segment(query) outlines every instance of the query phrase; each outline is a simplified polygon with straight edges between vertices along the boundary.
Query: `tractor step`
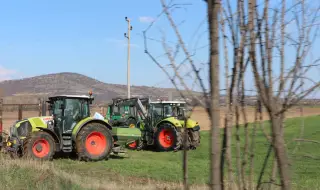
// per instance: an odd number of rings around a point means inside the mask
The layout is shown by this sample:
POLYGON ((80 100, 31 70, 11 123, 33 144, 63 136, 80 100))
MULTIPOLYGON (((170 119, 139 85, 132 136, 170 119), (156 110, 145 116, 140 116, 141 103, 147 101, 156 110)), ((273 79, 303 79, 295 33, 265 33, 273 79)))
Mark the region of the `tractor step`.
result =
POLYGON ((71 134, 62 134, 62 151, 65 152, 72 152, 72 147, 73 149, 72 144, 72 139, 71 134))

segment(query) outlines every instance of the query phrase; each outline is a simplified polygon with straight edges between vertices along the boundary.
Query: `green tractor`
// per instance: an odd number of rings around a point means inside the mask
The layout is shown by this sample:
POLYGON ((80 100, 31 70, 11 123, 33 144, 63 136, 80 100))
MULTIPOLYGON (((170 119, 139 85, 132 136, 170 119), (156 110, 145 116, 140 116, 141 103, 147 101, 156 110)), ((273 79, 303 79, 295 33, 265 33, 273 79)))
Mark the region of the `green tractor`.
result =
POLYGON ((49 111, 51 116, 34 117, 21 120, 16 122, 10 129, 10 133, 0 145, 0 149, 3 149, 13 157, 23 157, 41 160, 51 160, 56 153, 69 154, 75 152, 80 160, 91 161, 95 161, 107 159, 110 154, 115 154, 124 153, 123 147, 126 143, 137 140, 141 137, 141 132, 137 129, 126 129, 114 128, 105 120, 90 116, 90 106, 93 100, 92 93, 88 96, 81 96, 65 95, 50 97, 48 102, 49 104, 49 111))
POLYGON ((140 139, 135 141, 127 146, 131 149, 135 149, 140 150, 150 146, 153 146, 156 150, 161 151, 177 151, 183 147, 182 135, 185 126, 188 134, 188 139, 186 147, 188 149, 196 149, 200 144, 200 128, 199 123, 195 121, 187 118, 187 123, 185 123, 187 113, 186 108, 186 102, 180 101, 157 101, 155 102, 149 102, 146 107, 148 109, 144 109, 139 102, 135 105, 138 105, 140 112, 143 117, 137 124, 138 128, 140 128, 142 135, 140 139))
MULTIPOLYGON (((114 98, 112 104, 108 105, 108 109, 105 118, 110 121, 109 122, 112 126, 123 127, 135 128, 137 126, 137 122, 141 119, 137 109, 136 103, 138 98, 128 98, 124 99, 120 98, 114 98)), ((145 104, 150 100, 147 98, 139 98, 140 102, 145 106, 145 104)))

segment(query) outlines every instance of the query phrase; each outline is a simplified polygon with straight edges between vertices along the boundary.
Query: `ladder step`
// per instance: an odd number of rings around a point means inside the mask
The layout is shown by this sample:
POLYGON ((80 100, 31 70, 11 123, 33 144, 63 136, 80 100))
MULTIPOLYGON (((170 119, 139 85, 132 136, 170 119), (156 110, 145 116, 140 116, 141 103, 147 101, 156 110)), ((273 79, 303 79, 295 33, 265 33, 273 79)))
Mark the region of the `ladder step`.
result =
POLYGON ((62 134, 62 146, 63 144, 62 151, 65 152, 72 152, 73 147, 72 146, 72 134, 66 133, 67 134, 62 134))
POLYGON ((72 141, 65 141, 65 139, 63 142, 63 146, 71 146, 72 145, 72 141))

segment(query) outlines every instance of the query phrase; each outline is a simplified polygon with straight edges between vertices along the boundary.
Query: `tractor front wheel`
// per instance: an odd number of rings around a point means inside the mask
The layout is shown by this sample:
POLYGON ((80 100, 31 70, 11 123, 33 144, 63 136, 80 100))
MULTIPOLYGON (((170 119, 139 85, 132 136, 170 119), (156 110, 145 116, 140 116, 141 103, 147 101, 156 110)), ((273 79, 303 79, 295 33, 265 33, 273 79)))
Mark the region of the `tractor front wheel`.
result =
POLYGON ((81 160, 90 161, 97 161, 105 159, 110 155, 113 145, 113 140, 112 135, 109 129, 105 126, 99 123, 89 123, 81 129, 76 138, 76 147, 79 159, 81 160))
POLYGON ((144 147, 144 143, 141 137, 140 139, 139 139, 127 144, 127 148, 131 150, 135 150, 139 151, 143 149, 144 149, 145 145, 144 147))
POLYGON ((55 142, 53 138, 49 133, 43 131, 39 131, 37 132, 31 133, 30 136, 26 137, 23 141, 23 157, 26 158, 40 160, 52 160, 53 157, 55 152, 55 142))
POLYGON ((135 128, 136 127, 136 123, 135 119, 131 118, 130 117, 127 121, 127 126, 129 126, 129 128, 135 128))
POLYGON ((180 149, 182 144, 182 139, 181 132, 177 131, 175 127, 172 125, 168 123, 166 123, 160 125, 157 130, 154 137, 156 138, 154 140, 157 150, 164 151, 172 151, 172 150, 176 151, 180 149))

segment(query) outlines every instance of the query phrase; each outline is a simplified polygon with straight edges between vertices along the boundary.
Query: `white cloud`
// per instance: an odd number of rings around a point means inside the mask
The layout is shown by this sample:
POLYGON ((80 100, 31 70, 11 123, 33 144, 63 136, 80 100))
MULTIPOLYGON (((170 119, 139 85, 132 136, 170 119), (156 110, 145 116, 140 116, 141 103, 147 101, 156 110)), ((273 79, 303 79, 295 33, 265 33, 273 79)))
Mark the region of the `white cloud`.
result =
POLYGON ((152 17, 146 16, 141 16, 140 18, 139 16, 139 21, 142 23, 150 23, 156 20, 152 17))
POLYGON ((15 74, 16 75, 18 73, 17 71, 5 68, 4 67, 0 65, 0 81, 7 80, 9 80, 13 78, 15 74))
MULTIPOLYGON (((109 43, 111 43, 118 46, 122 47, 126 47, 128 46, 127 39, 121 39, 123 40, 112 38, 108 38, 105 40, 109 43)), ((138 44, 130 43, 130 47, 135 48, 139 48, 140 46, 138 44)))

